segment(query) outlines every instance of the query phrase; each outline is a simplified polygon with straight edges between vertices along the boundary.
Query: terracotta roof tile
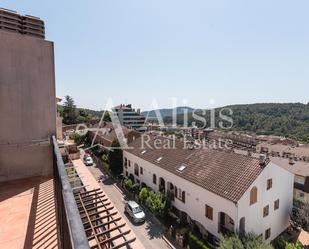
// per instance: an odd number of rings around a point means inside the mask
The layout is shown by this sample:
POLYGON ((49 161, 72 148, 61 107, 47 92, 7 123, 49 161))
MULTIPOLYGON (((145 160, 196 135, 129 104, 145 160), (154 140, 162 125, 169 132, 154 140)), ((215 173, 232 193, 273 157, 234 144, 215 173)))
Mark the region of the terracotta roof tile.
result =
POLYGON ((179 140, 175 141, 169 138, 161 137, 155 137, 151 136, 148 142, 149 146, 144 143, 144 149, 141 145, 143 140, 140 137, 128 145, 134 149, 127 149, 126 151, 135 155, 162 168, 210 191, 220 196, 236 203, 250 186, 262 171, 264 167, 261 166, 258 158, 248 156, 225 151, 206 148, 200 149, 190 149, 184 148, 183 142, 179 140), (166 144, 168 142, 176 144, 173 148, 167 149, 162 147, 156 149, 154 146, 155 140, 159 140, 166 144), (187 167, 181 172, 177 169, 183 164, 187 167), (163 157, 159 162, 156 160, 160 157, 163 157), (142 154, 142 150, 147 150, 142 154))

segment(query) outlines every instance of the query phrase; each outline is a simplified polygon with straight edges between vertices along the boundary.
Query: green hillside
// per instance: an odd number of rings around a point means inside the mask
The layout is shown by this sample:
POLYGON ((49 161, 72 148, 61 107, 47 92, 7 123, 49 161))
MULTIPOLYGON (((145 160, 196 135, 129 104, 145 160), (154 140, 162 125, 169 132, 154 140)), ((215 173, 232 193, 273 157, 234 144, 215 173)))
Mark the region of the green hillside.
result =
MULTIPOLYGON (((232 129, 237 131, 252 132, 257 134, 276 135, 288 137, 296 139, 300 141, 309 143, 309 104, 293 103, 286 103, 282 104, 272 103, 262 103, 260 104, 255 104, 233 105, 216 109, 216 125, 217 127, 220 120, 218 116, 219 112, 222 108, 230 108, 233 112, 232 118, 234 123, 232 129)), ((205 116, 207 121, 207 127, 210 123, 210 111, 207 111, 205 116)), ((183 115, 178 115, 177 119, 178 124, 183 124, 183 115)), ((189 116, 189 125, 194 121, 191 113, 189 116)), ((171 122, 171 117, 166 117, 165 120, 167 123, 171 122)), ((197 121, 196 123, 199 127, 202 123, 197 121)))

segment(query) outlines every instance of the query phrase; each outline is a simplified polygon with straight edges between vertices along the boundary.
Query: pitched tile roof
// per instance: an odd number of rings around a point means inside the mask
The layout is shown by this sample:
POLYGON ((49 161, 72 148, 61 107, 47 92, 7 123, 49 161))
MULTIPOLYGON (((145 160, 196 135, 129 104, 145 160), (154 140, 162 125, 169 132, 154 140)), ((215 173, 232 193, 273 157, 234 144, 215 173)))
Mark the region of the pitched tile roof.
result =
POLYGON ((126 149, 126 151, 135 155, 170 172, 206 189, 207 190, 236 203, 250 186, 262 171, 265 166, 261 166, 258 158, 248 156, 225 151, 206 148, 198 149, 189 149, 185 148, 183 142, 164 137, 149 136, 150 140, 140 138, 129 144, 130 149, 126 149), (183 164, 187 167, 181 171, 177 169, 183 164), (155 143, 161 143, 161 148, 155 147, 155 143), (171 144, 172 148, 167 149, 167 144, 171 144), (162 160, 156 160, 162 156, 162 160), (140 153, 145 150, 145 153, 140 153), (147 140, 147 144, 144 142, 147 140))

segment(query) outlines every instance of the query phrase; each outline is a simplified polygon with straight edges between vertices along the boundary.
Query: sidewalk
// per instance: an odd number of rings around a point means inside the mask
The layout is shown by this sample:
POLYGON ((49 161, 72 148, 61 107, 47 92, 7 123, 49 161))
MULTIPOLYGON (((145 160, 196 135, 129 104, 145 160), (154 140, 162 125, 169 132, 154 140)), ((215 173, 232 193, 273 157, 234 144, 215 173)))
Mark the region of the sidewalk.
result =
MULTIPOLYGON (((85 185, 86 190, 90 191, 91 190, 100 188, 105 192, 86 166, 84 164, 81 159, 77 159, 72 161, 75 168, 84 185, 85 185)), ((123 226, 123 231, 129 230, 131 231, 130 233, 126 235, 126 239, 129 239, 136 238, 135 241, 130 244, 131 247, 135 249, 145 249, 141 242, 139 241, 132 228, 126 223, 124 227, 123 226)), ((122 210, 118 210, 112 200, 109 198, 112 203, 113 207, 118 211, 117 216, 122 218, 121 219, 121 220, 125 220, 122 214, 122 210)), ((109 197, 109 195, 106 196, 109 197)))

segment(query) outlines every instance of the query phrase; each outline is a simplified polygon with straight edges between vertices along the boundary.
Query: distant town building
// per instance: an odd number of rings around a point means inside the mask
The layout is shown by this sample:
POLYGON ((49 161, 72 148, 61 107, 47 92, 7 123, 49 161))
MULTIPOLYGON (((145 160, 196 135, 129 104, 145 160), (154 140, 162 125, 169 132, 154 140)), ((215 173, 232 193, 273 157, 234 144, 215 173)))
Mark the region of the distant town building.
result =
POLYGON ((273 142, 269 143, 262 143, 257 146, 256 150, 260 153, 267 153, 271 156, 282 157, 287 158, 291 158, 296 161, 302 161, 309 162, 309 145, 297 145, 288 143, 288 144, 280 142, 273 142))
POLYGON ((126 127, 141 131, 147 130, 146 129, 144 126, 145 122, 145 116, 144 116, 140 113, 140 109, 135 110, 135 109, 132 108, 131 104, 126 105, 122 104, 121 105, 115 106, 112 110, 118 117, 119 120, 121 124, 122 125, 126 126, 126 127))
POLYGON ((294 141, 289 139, 282 139, 280 140, 276 139, 268 142, 258 144, 256 149, 258 153, 263 153, 268 155, 272 161, 281 167, 289 171, 294 174, 294 199, 295 203, 299 202, 309 203, 309 145, 300 145, 294 141))
POLYGON ((216 130, 206 129, 204 131, 205 139, 211 141, 217 141, 220 139, 227 140, 231 140, 234 148, 249 149, 255 151, 256 145, 260 142, 258 138, 255 136, 248 135, 242 134, 235 132, 224 132, 216 130))
POLYGON ((279 157, 270 157, 270 160, 275 163, 279 166, 289 171, 293 174, 294 174, 294 194, 293 192, 294 199, 294 203, 297 204, 298 202, 305 203, 309 204, 309 162, 299 161, 295 161, 294 159, 290 158, 290 159, 279 157))
POLYGON ((264 157, 257 158, 250 155, 244 155, 232 152, 203 148, 204 149, 184 148, 182 141, 156 136, 150 136, 150 138, 139 138, 129 144, 130 149, 125 150, 123 156, 124 174, 142 186, 147 186, 155 191, 159 191, 169 196, 172 200, 173 212, 182 220, 192 226, 199 229, 206 239, 218 237, 220 233, 234 232, 239 231, 240 233, 251 232, 262 236, 267 240, 273 240, 289 226, 289 214, 292 208, 294 175, 264 157), (170 150, 165 146, 155 147, 159 144, 163 145, 169 143, 175 145, 170 150), (142 146, 143 140, 147 141, 148 146, 142 146))
MULTIPOLYGON (((91 127, 92 128, 88 133, 90 139, 94 139, 95 138, 94 144, 100 144, 104 151, 109 151, 113 141, 115 140, 119 140, 114 126, 112 122, 104 122, 102 123, 99 128, 99 124, 96 124, 91 127)), ((121 126, 121 132, 123 133, 124 137, 123 136, 124 141, 121 141, 125 144, 131 143, 131 142, 140 137, 141 133, 123 126, 121 126)))

